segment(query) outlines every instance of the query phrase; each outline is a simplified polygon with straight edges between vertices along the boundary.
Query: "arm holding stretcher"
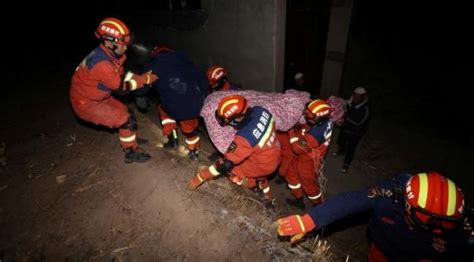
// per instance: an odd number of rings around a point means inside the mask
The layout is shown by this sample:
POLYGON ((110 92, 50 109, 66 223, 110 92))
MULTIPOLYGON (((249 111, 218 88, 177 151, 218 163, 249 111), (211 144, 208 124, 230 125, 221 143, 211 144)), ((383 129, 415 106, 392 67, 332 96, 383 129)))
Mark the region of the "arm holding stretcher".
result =
POLYGON ((247 141, 243 138, 237 135, 234 140, 229 147, 223 158, 220 159, 213 164, 207 168, 202 168, 198 169, 198 173, 192 178, 188 184, 188 189, 193 190, 200 186, 204 182, 218 176, 222 174, 228 174, 234 167, 242 162, 251 155, 252 149, 247 141))

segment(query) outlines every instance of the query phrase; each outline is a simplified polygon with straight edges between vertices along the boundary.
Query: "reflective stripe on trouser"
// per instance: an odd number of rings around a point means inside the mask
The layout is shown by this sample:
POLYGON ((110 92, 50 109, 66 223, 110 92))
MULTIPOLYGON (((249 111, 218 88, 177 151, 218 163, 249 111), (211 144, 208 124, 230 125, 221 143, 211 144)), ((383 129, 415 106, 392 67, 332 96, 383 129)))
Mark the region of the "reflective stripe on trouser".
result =
POLYGON ((322 201, 322 192, 319 192, 319 194, 313 196, 309 195, 307 195, 308 199, 310 199, 313 204, 320 204, 322 201))
POLYGON ((318 204, 322 202, 322 197, 318 178, 315 170, 319 170, 321 165, 315 162, 312 158, 300 156, 297 162, 297 169, 302 188, 304 192, 307 196, 314 204, 318 204))
POLYGON ((179 121, 179 125, 183 133, 186 137, 185 143, 186 142, 187 149, 191 150, 195 150, 199 149, 200 143, 200 139, 198 135, 197 134, 197 130, 199 122, 198 118, 194 119, 191 119, 179 121))
POLYGON ((303 195, 303 191, 300 183, 293 185, 295 184, 292 184, 288 183, 288 187, 289 187, 293 196, 298 199, 302 197, 303 195))
POLYGON ((285 178, 291 191, 292 195, 296 198, 301 198, 303 195, 303 191, 301 187, 301 184, 297 168, 297 161, 296 157, 289 165, 287 169, 287 172, 285 178))
POLYGON ((136 136, 136 132, 132 131, 128 129, 124 129, 120 128, 119 131, 119 135, 121 147, 124 149, 129 148, 137 148, 138 146, 136 136))
POLYGON ((172 134, 173 130, 176 130, 177 128, 177 124, 175 119, 171 117, 160 107, 158 107, 158 110, 161 121, 162 126, 162 130, 163 136, 167 136, 166 137, 172 134))
POLYGON ((194 150, 199 149, 200 141, 200 137, 198 136, 194 136, 190 138, 186 138, 185 141, 188 150, 194 150))

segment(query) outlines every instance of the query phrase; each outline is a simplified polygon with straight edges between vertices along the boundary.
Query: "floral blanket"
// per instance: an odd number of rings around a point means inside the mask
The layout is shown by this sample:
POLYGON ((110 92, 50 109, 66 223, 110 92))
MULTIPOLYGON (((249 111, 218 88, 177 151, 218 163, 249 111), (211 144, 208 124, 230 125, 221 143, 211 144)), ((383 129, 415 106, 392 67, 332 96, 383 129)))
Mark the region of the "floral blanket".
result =
POLYGON ((326 101, 327 101, 331 108, 331 112, 330 117, 334 124, 338 126, 342 126, 347 109, 346 110, 347 101, 342 98, 334 96, 330 96, 326 101))
POLYGON ((236 132, 232 127, 221 127, 215 118, 215 111, 220 100, 224 97, 233 94, 239 94, 245 97, 248 101, 250 106, 260 106, 268 110, 273 116, 275 120, 277 130, 282 131, 287 131, 297 123, 306 123, 302 114, 305 107, 306 103, 310 101, 310 93, 294 90, 289 90, 284 93, 271 93, 248 90, 242 90, 240 91, 222 91, 216 92, 208 96, 205 100, 202 108, 200 114, 204 119, 209 136, 214 145, 221 153, 225 153, 231 143, 236 132))

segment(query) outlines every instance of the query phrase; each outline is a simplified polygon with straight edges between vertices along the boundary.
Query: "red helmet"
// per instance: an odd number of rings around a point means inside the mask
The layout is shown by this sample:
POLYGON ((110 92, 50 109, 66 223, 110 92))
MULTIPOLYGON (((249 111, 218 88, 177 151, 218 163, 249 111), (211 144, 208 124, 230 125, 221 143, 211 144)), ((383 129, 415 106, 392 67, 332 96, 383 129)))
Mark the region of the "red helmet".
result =
POLYGON ((165 53, 171 52, 174 51, 166 46, 162 45, 158 45, 155 47, 154 48, 151 53, 151 56, 154 57, 160 54, 165 53))
POLYGON ((215 111, 216 118, 221 126, 230 125, 235 126, 237 123, 233 121, 237 118, 244 116, 248 108, 248 104, 247 99, 240 95, 230 95, 221 99, 218 105, 216 112, 215 111))
POLYGON ((125 45, 130 45, 133 41, 133 36, 126 25, 118 19, 114 18, 105 18, 99 25, 95 32, 96 37, 102 40, 108 40, 117 43, 125 45))
POLYGON ((410 178, 406 186, 405 194, 407 205, 407 210, 410 220, 423 228, 431 231, 435 233, 442 233, 457 228, 464 221, 464 198, 461 189, 449 179, 436 172, 420 173, 410 178))
POLYGON ((326 101, 320 99, 316 99, 316 100, 311 101, 307 106, 305 110, 305 115, 308 120, 313 120, 319 117, 328 116, 330 113, 330 108, 329 103, 328 105, 326 101))
POLYGON ((214 65, 210 67, 207 72, 207 76, 209 83, 213 88, 218 85, 221 81, 227 77, 227 71, 222 67, 218 65, 214 65))

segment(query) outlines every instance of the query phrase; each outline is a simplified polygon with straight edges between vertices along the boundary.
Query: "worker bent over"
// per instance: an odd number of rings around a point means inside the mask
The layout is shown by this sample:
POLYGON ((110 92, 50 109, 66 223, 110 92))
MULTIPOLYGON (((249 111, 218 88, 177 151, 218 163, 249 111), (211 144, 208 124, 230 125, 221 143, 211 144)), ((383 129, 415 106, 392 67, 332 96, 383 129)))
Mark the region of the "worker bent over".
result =
POLYGON ((223 91, 237 90, 241 89, 237 86, 231 83, 228 79, 228 74, 226 69, 219 65, 213 65, 208 69, 207 73, 207 77, 209 84, 210 89, 209 92, 212 93, 216 91, 223 91))
POLYGON ((370 243, 367 259, 370 262, 395 261, 474 261, 474 247, 473 212, 464 204, 464 197, 460 188, 451 180, 436 172, 413 174, 401 174, 388 180, 379 181, 375 185, 355 191, 340 193, 321 204, 308 210, 308 214, 288 216, 277 220, 279 236, 290 236, 292 241, 297 241, 314 229, 321 229, 338 220, 366 211, 371 211, 371 215, 368 225, 368 236, 370 243))
POLYGON ((137 138, 136 134, 137 126, 135 119, 126 106, 113 97, 110 93, 122 94, 142 88, 145 85, 153 83, 157 80, 157 76, 150 72, 140 75, 135 75, 131 73, 125 74, 122 65, 126 58, 125 53, 127 46, 132 43, 132 35, 126 25, 120 20, 113 18, 106 18, 100 24, 95 33, 102 43, 88 55, 77 68, 72 78, 70 93, 70 98, 73 109, 77 116, 84 120, 99 125, 103 125, 110 128, 118 128, 121 146, 125 152, 125 162, 143 162, 149 159, 150 155, 140 149, 137 144, 137 138))
MULTIPOLYGON (((199 113, 203 105, 203 101, 208 94, 208 86, 206 75, 197 68, 183 51, 173 50, 165 46, 157 45, 150 54, 150 60, 147 67, 153 72, 160 75, 160 79, 153 84, 151 88, 155 89, 159 95, 159 101, 158 112, 161 120, 163 135, 167 137, 167 141, 164 145, 165 148, 174 148, 178 146, 178 140, 177 127, 180 126, 182 132, 185 137, 185 143, 186 147, 189 151, 188 156, 191 160, 198 160, 200 144, 200 138, 198 134, 199 117, 199 113)), ((145 89, 136 93, 138 97, 143 96, 147 90, 145 89)))
POLYGON ((246 99, 239 95, 230 95, 221 100, 216 111, 216 117, 219 123, 223 126, 229 125, 238 130, 232 142, 224 156, 208 168, 201 170, 189 183, 189 189, 195 189, 205 181, 222 174, 229 174, 232 182, 247 188, 254 188, 258 185, 265 195, 266 204, 273 204, 273 199, 268 182, 267 177, 275 171, 280 162, 280 146, 276 137, 274 120, 272 114, 264 108, 257 106, 249 107, 246 99))

